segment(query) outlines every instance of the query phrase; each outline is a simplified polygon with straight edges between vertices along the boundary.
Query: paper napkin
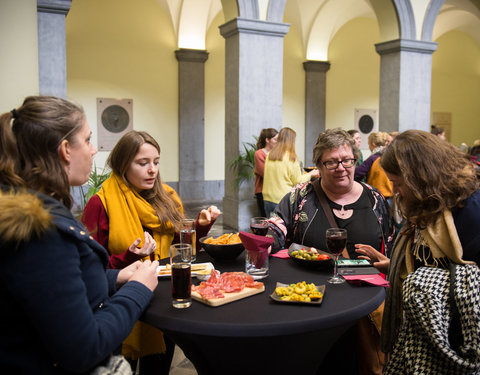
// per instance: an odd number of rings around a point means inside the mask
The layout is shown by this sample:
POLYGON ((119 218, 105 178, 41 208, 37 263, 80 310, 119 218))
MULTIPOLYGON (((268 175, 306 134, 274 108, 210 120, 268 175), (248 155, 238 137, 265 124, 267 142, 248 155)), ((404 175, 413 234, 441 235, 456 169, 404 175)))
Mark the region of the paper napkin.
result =
POLYGON ((356 285, 361 285, 365 284, 377 286, 387 287, 389 286, 389 282, 381 277, 381 276, 377 274, 373 274, 371 275, 342 275, 346 281, 347 280, 350 283, 356 285))
POLYGON ((273 238, 271 237, 262 236, 251 233, 240 231, 239 236, 252 262, 256 268, 262 268, 268 255, 268 249, 273 243, 273 238))

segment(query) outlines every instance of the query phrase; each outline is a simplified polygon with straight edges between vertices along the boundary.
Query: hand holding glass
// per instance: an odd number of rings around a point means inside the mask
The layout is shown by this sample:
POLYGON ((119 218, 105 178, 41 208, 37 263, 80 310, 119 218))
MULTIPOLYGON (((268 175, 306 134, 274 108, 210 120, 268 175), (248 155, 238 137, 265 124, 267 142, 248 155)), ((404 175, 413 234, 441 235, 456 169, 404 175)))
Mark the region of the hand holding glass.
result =
POLYGON ((326 281, 330 283, 335 284, 340 284, 345 282, 345 280, 342 276, 338 274, 338 256, 342 253, 346 246, 347 240, 347 230, 338 228, 329 228, 326 232, 326 242, 328 251, 332 253, 335 258, 334 275, 326 281))

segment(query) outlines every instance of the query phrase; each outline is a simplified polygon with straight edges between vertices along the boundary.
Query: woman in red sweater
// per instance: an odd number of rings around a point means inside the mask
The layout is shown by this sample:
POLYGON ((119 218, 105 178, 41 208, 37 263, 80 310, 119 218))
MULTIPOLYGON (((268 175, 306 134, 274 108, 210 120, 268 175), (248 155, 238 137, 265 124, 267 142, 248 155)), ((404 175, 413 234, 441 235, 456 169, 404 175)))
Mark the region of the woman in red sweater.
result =
POLYGON ((264 206, 262 190, 263 186, 263 179, 265 162, 268 152, 272 149, 276 142, 278 137, 278 131, 273 128, 264 128, 261 132, 256 145, 257 149, 254 156, 254 163, 255 185, 255 194, 257 202, 258 207, 260 212, 260 216, 266 217, 266 214, 264 206))
MULTIPOLYGON (((174 189, 162 183, 159 173, 160 146, 147 132, 130 131, 119 140, 110 154, 107 162, 113 173, 103 184, 99 192, 91 198, 85 207, 82 220, 95 239, 107 249, 110 255, 110 268, 122 268, 135 261, 146 257, 155 260, 168 257, 169 246, 174 242, 179 242, 179 233, 182 228, 184 213, 181 201, 174 189)), ((138 322, 129 336, 123 343, 122 352, 131 362, 134 370, 136 366, 136 360, 140 358, 140 374, 168 374, 174 345, 165 340, 165 346, 161 331, 142 322, 138 322)), ((207 234, 216 219, 221 213, 214 205, 201 211, 196 221, 197 239, 207 234)))

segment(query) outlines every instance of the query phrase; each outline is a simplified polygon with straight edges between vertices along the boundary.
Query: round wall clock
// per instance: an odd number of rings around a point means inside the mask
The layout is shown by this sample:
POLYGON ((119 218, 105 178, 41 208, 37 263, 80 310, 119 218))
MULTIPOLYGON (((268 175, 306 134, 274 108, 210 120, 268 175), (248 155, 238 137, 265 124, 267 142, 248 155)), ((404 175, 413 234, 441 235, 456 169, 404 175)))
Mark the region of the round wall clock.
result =
POLYGON ((127 127, 130 121, 130 117, 128 113, 122 106, 118 105, 110 105, 104 109, 101 115, 101 121, 103 126, 109 131, 114 133, 118 133, 124 131, 127 127))

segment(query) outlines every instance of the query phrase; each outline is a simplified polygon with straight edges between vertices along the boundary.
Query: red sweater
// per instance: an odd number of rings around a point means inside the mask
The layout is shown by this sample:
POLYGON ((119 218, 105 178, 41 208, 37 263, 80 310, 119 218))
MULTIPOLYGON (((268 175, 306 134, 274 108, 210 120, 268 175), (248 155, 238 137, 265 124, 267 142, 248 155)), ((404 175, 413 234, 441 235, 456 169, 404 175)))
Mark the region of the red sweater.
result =
MULTIPOLYGON (((109 219, 104 207, 98 195, 94 195, 88 202, 83 212, 82 221, 96 241, 100 243, 109 253, 110 257, 109 268, 119 269, 123 268, 136 261, 143 258, 143 256, 135 254, 127 249, 122 253, 118 254, 112 254, 109 250, 108 246, 109 232, 109 219)), ((213 220, 208 226, 201 226, 198 222, 198 218, 197 216, 196 227, 196 235, 197 249, 201 248, 199 241, 200 238, 207 235, 214 222, 213 220)), ((173 243, 179 243, 179 234, 175 233, 173 243)), ((147 231, 149 229, 143 229, 147 231)))

